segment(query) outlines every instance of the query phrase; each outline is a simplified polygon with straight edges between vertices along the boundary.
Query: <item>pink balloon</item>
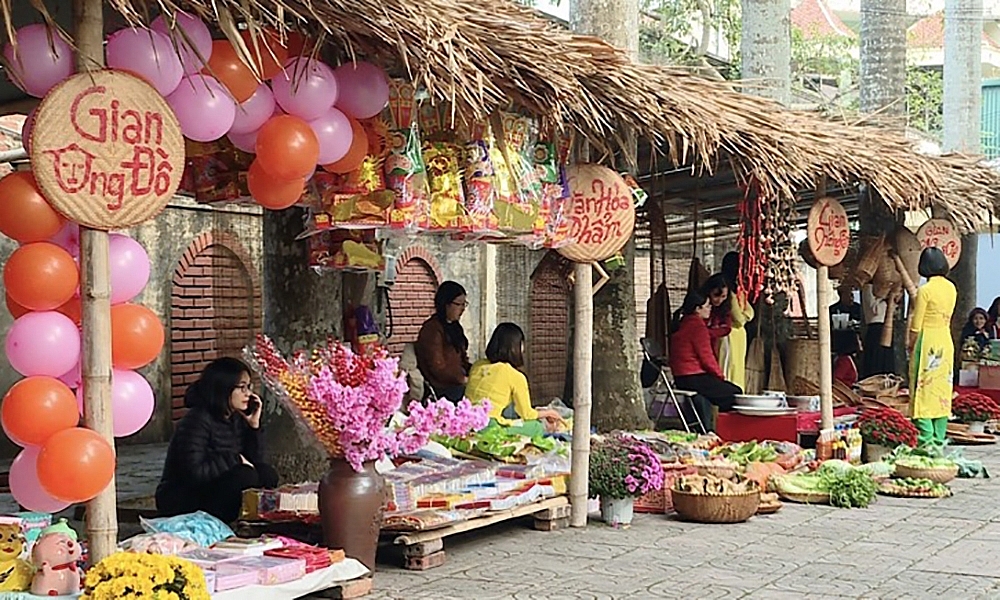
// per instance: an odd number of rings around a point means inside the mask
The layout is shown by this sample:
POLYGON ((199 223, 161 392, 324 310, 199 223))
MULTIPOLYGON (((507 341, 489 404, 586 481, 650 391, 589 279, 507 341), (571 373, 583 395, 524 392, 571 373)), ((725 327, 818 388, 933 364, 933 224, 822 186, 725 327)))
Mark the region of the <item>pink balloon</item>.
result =
POLYGON ((82 366, 79 360, 74 367, 62 375, 57 378, 72 389, 77 389, 81 387, 82 383, 82 366))
POLYGON ((74 258, 78 259, 80 251, 80 228, 77 223, 67 220, 61 230, 49 240, 53 243, 61 247, 71 254, 74 258))
POLYGON ((325 114, 309 122, 310 126, 319 140, 319 157, 316 164, 324 165, 336 162, 343 158, 350 149, 353 137, 353 128, 347 116, 337 108, 330 108, 325 114))
POLYGON ((346 114, 357 119, 363 119, 373 117, 379 114, 388 103, 389 95, 389 86, 387 77, 382 69, 370 63, 363 62, 341 64, 334 72, 337 79, 339 95, 335 105, 346 114))
POLYGON ((37 475, 37 460, 41 448, 37 446, 27 446, 12 461, 9 472, 9 486, 16 502, 29 511, 44 513, 57 513, 67 508, 71 504, 53 498, 42 488, 37 475))
MULTIPOLYGON (((113 431, 114 437, 126 437, 139 431, 148 423, 154 411, 155 405, 155 398, 151 387, 143 376, 134 371, 113 369, 112 374, 112 411, 113 431)), ((79 411, 83 416, 83 388, 79 387, 76 393, 79 411)))
POLYGON ((200 142, 207 142, 219 139, 229 131, 235 119, 236 105, 228 91, 214 78, 204 75, 192 75, 182 79, 180 84, 174 92, 167 97, 167 101, 175 113, 180 123, 183 135, 192 140, 200 142))
POLYGON ((272 91, 267 85, 262 83, 251 97, 244 102, 237 105, 235 118, 229 134, 245 134, 259 129, 272 115, 276 106, 272 91))
POLYGON ((253 131, 243 134, 228 133, 227 137, 236 148, 244 152, 255 154, 255 146, 259 130, 253 130, 253 131))
POLYGON ((109 241, 110 274, 111 286, 111 304, 119 304, 131 300, 141 292, 148 282, 150 275, 150 265, 148 255, 143 247, 132 238, 122 234, 111 234, 109 241))
POLYGON ((31 135, 33 128, 37 107, 31 110, 27 116, 22 126, 21 134, 22 140, 22 144, 26 152, 30 155, 31 141, 31 135))
POLYGON ((306 58, 295 58, 286 63, 284 71, 277 74, 272 80, 274 97, 278 104, 288 113, 308 121, 318 118, 329 110, 337 100, 338 90, 337 81, 332 70, 325 64, 317 60, 306 58))
POLYGON ((42 311, 27 313, 14 321, 7 334, 5 345, 6 355, 12 367, 23 376, 45 375, 57 378, 71 370, 80 358, 80 331, 71 319, 56 311, 42 311))
POLYGON ((132 73, 148 82, 164 97, 172 93, 178 86, 184 73, 177 51, 169 37, 163 33, 143 28, 126 28, 111 34, 108 39, 106 51, 108 67, 132 73))
POLYGON ((74 55, 69 45, 56 33, 51 31, 43 24, 32 24, 21 28, 15 33, 18 44, 16 55, 12 44, 8 42, 4 47, 3 53, 10 68, 10 77, 15 84, 30 95, 41 98, 55 85, 74 73, 74 55))
POLYGON ((177 24, 167 21, 162 14, 151 23, 151 29, 170 37, 180 51, 180 59, 185 75, 199 72, 210 58, 212 53, 212 38, 209 29, 200 18, 183 11, 177 11, 174 15, 177 24), (171 24, 176 28, 171 30, 171 24))

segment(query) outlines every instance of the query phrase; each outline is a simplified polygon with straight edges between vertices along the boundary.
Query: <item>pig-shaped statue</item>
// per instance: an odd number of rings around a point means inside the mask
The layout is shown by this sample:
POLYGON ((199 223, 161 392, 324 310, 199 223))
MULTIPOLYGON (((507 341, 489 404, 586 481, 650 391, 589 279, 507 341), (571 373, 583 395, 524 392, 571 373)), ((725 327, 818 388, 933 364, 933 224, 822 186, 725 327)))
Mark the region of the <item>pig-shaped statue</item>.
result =
POLYGON ((31 593, 40 596, 52 596, 71 595, 79 592, 81 579, 77 564, 83 552, 80 544, 65 533, 51 532, 41 536, 33 547, 32 554, 32 561, 37 570, 31 585, 31 593))

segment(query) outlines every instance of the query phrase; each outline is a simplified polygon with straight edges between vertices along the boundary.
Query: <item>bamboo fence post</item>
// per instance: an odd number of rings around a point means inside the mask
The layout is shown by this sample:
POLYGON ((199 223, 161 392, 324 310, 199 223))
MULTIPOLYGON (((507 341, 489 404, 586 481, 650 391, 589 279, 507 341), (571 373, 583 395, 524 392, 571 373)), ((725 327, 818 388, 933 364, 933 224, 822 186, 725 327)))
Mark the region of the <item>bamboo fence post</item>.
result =
POLYGON ((819 336, 820 368, 819 378, 821 407, 821 429, 825 430, 833 428, 832 367, 831 332, 829 305, 829 267, 825 265, 818 265, 817 272, 818 336, 819 336))
POLYGON ((576 263, 574 270, 574 287, 575 317, 573 358, 574 370, 574 397, 573 401, 574 415, 571 460, 570 499, 572 527, 587 527, 588 501, 592 391, 593 327, 593 270, 591 264, 576 263))
MULTIPOLYGON (((82 325, 82 381, 84 393, 84 424, 104 437, 114 449, 111 404, 111 332, 109 252, 108 232, 81 227, 80 252, 82 325)), ((87 534, 91 563, 96 563, 115 552, 118 532, 115 477, 108 486, 87 505, 87 534)), ((103 68, 103 0, 74 0, 75 41, 78 49, 77 67, 80 72, 94 71, 103 68)))

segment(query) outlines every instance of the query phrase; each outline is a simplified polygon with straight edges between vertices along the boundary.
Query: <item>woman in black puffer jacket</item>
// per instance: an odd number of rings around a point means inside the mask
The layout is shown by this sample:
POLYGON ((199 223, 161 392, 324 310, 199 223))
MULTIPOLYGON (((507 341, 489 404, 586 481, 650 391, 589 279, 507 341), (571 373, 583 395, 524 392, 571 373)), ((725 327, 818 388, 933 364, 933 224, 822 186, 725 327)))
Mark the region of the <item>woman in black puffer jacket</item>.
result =
POLYGON ((278 477, 274 469, 264 462, 261 424, 261 401, 251 390, 250 370, 242 361, 232 358, 220 358, 207 365, 198 380, 190 385, 185 395, 185 405, 189 410, 177 425, 169 445, 162 478, 156 492, 156 507, 161 516, 170 516, 203 510, 230 524, 238 518, 244 490, 252 488, 272 488, 277 486, 278 477))

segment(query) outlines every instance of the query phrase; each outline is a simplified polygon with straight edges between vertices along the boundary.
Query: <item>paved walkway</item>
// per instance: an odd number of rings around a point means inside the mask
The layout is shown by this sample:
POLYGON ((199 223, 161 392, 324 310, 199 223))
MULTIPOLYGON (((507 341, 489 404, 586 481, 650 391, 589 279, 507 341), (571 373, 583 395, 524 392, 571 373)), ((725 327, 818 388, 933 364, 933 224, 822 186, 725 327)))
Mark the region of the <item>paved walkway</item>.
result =
POLYGON ((558 600, 565 599, 674 598, 706 599, 755 598, 774 600, 809 598, 960 599, 1000 597, 1000 446, 988 450, 967 448, 966 456, 980 458, 999 475, 997 479, 957 480, 953 485, 955 497, 937 500, 898 499, 881 496, 869 510, 849 510, 787 504, 781 512, 737 525, 705 525, 685 523, 666 516, 639 515, 630 530, 612 530, 595 519, 588 528, 545 533, 533 531, 524 522, 445 539, 446 565, 424 572, 407 572, 387 562, 376 575, 374 598, 417 600, 478 599, 558 600))
MULTIPOLYGON (((588 528, 545 533, 530 529, 530 522, 508 523, 446 539, 447 563, 424 573, 401 570, 391 552, 382 557, 371 598, 408 600, 497 599, 532 600, 650 598, 718 599, 755 598, 778 600, 797 598, 962 599, 1000 597, 1000 447, 966 448, 966 456, 982 459, 998 478, 954 481, 955 497, 937 500, 898 499, 879 496, 878 502, 865 511, 787 504, 781 512, 737 525, 704 525, 685 523, 666 516, 639 515, 630 530, 613 530, 594 519, 588 528)), ((117 487, 120 500, 152 495, 161 472, 165 445, 121 448, 117 487)), ((10 494, 0 494, 0 511, 16 510, 10 494)))

